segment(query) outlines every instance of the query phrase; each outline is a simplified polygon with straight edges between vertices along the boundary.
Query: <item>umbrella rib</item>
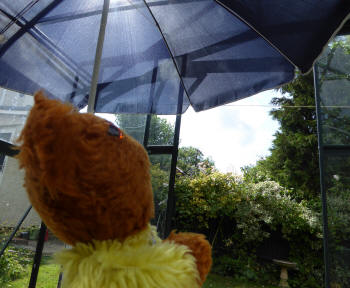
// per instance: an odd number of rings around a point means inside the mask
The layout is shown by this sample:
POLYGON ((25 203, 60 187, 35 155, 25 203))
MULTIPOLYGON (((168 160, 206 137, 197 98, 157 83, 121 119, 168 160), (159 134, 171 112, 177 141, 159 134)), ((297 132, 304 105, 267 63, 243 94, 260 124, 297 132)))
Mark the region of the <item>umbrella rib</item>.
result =
MULTIPOLYGON (((27 33, 33 37, 39 44, 45 47, 49 52, 54 54, 60 61, 70 69, 86 81, 90 82, 88 73, 76 63, 67 55, 56 46, 49 37, 42 32, 37 27, 33 26, 31 30, 30 28, 27 33)), ((16 23, 21 29, 29 22, 23 17, 19 15, 16 19, 16 23)), ((0 8, 0 12, 4 14, 8 18, 12 21, 16 18, 0 8)))
POLYGON ((55 0, 47 6, 28 22, 10 38, 0 47, 0 56, 1 58, 4 54, 11 46, 13 44, 20 38, 37 23, 40 19, 46 15, 59 4, 61 3, 61 0, 55 0))
MULTIPOLYGON (((158 22, 149 6, 146 1, 147 0, 143 0, 144 3, 149 12, 153 19, 162 37, 166 47, 173 62, 173 63, 178 75, 179 75, 180 82, 184 90, 191 105, 192 105, 191 101, 188 96, 189 96, 189 94, 184 83, 180 72, 174 56, 170 48, 162 30, 158 22)), ((185 67, 185 65, 182 66, 185 67)))
POLYGON ((297 67, 297 65, 283 52, 263 34, 259 31, 252 25, 237 13, 228 7, 224 4, 219 1, 221 0, 213 0, 216 2, 229 12, 235 16, 248 26, 254 31, 261 37, 272 47, 282 55, 287 60, 295 67, 297 67))
MULTIPOLYGON (((29 3, 20 11, 13 17, 12 18, 10 22, 0 31, 0 34, 4 34, 12 25, 16 23, 19 18, 21 17, 32 8, 35 4, 39 2, 39 0, 33 0, 33 1, 29 3)), ((3 11, 2 11, 3 13, 5 12, 3 11)))

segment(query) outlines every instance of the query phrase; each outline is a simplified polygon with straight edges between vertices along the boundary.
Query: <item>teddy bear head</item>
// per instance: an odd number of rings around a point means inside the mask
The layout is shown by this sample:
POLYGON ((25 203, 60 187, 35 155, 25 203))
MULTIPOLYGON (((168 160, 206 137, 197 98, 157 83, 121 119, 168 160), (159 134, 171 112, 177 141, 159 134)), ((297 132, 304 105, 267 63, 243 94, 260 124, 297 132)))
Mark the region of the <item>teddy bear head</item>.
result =
POLYGON ((145 148, 111 123, 89 113, 81 114, 73 106, 54 100, 47 99, 41 91, 35 94, 35 102, 19 139, 20 143, 19 163, 21 167, 25 169, 25 186, 31 203, 51 231, 64 242, 73 245, 78 242, 88 243, 94 240, 124 239, 145 229, 154 214, 153 196, 149 170, 149 160, 145 148))

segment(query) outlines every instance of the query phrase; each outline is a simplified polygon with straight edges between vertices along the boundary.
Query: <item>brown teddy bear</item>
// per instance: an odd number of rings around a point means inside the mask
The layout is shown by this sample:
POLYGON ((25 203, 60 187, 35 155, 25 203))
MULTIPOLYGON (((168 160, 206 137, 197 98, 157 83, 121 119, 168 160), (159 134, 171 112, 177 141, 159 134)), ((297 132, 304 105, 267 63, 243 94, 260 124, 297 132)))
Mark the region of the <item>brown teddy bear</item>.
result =
POLYGON ((71 105, 48 99, 39 91, 35 96, 35 102, 19 140, 21 142, 19 158, 21 167, 25 168, 25 186, 32 204, 50 230, 60 239, 73 247, 56 255, 56 262, 62 265, 63 277, 63 287, 76 288, 146 288, 161 287, 196 288, 202 285, 211 267, 211 248, 203 235, 191 233, 173 233, 163 242, 157 235, 155 229, 148 223, 154 215, 153 196, 149 168, 150 164, 146 151, 140 144, 111 123, 91 114, 81 114, 71 105))

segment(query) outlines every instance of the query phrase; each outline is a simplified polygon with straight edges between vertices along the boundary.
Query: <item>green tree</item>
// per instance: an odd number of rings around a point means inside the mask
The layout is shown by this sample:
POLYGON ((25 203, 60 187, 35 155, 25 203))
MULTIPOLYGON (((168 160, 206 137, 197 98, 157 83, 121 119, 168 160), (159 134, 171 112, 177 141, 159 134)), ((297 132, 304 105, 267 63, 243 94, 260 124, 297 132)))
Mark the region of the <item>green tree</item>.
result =
MULTIPOLYGON (((174 126, 165 119, 159 117, 155 115, 152 115, 149 133, 148 145, 170 145, 173 143, 174 131, 174 126)), ((147 115, 131 114, 120 114, 116 116, 116 124, 128 134, 134 138, 143 145, 144 138, 146 121, 147 115)), ((159 168, 165 171, 169 171, 170 169, 171 158, 167 155, 153 155, 150 158, 151 163, 154 165, 159 164, 159 168)))
POLYGON ((209 171, 213 171, 214 167, 214 162, 209 158, 204 157, 203 153, 197 148, 190 146, 188 147, 182 147, 179 149, 177 167, 182 170, 185 174, 186 175, 191 176, 198 175, 201 171, 201 169, 206 169, 209 171))
POLYGON ((247 183, 253 183, 255 184, 261 182, 270 180, 270 178, 267 169, 265 169, 264 165, 265 161, 257 161, 259 162, 255 165, 249 165, 242 167, 241 166, 241 171, 243 174, 243 180, 247 183))
POLYGON ((149 144, 152 145, 171 145, 173 144, 174 132, 174 126, 171 124, 165 119, 158 117, 154 114, 151 119, 150 129, 149 140, 149 144))
MULTIPOLYGON (((282 97, 273 99, 272 103, 280 108, 273 109, 270 113, 274 119, 280 123, 280 129, 276 132, 271 149, 271 155, 264 160, 258 162, 259 169, 266 169, 269 178, 278 182, 283 186, 294 190, 294 197, 301 200, 319 199, 320 192, 316 112, 315 105, 313 72, 306 75, 298 74, 295 80, 281 88, 282 97)), ((349 105, 349 99, 348 95, 350 78, 347 72, 350 68, 349 55, 350 51, 349 44, 349 37, 339 37, 328 46, 327 50, 318 62, 320 72, 319 81, 322 105, 349 105)), ((329 144, 348 143, 350 118, 344 109, 322 107, 324 140, 329 144)))
POLYGON ((319 172, 317 130, 313 78, 313 73, 305 75, 299 75, 293 82, 281 87, 282 97, 272 99, 272 103, 280 108, 273 109, 270 113, 274 119, 278 121, 280 125, 279 130, 275 133, 270 155, 264 160, 257 164, 267 169, 269 177, 273 180, 278 182, 283 186, 295 191, 294 197, 300 200, 305 199, 312 199, 320 196, 319 172))
MULTIPOLYGON (((214 162, 209 158, 204 157, 203 153, 199 149, 189 146, 191 147, 183 147, 179 148, 178 159, 177 166, 187 175, 191 176, 199 173, 201 168, 211 171, 214 169, 214 162)), ((174 136, 174 126, 166 120, 155 115, 152 115, 150 127, 150 132, 148 141, 149 145, 172 145, 174 136)), ((116 116, 116 124, 131 136, 141 143, 143 143, 146 120, 146 115, 120 114, 116 116)), ((159 169, 169 172, 170 170, 171 157, 168 155, 152 155, 150 158, 151 163, 155 165, 159 164, 159 169)))
MULTIPOLYGON (((174 131, 174 126, 165 119, 159 117, 155 115, 152 115, 151 119, 149 139, 148 142, 151 145, 170 145, 173 143, 174 131)), ((133 137, 142 144, 143 142, 147 115, 133 114, 120 114, 116 116, 116 124, 121 128, 129 135, 133 137)))

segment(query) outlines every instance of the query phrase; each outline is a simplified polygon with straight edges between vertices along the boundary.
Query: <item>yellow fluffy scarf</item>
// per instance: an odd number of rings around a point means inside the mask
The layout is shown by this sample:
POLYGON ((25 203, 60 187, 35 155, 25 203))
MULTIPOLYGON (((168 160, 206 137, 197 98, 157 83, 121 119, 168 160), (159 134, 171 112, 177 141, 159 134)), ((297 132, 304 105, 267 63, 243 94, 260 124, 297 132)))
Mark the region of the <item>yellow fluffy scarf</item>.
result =
POLYGON ((162 242, 156 234, 154 227, 149 226, 146 230, 134 236, 128 238, 123 242, 109 240, 107 241, 95 241, 91 244, 84 244, 80 243, 70 250, 65 250, 57 254, 54 261, 62 266, 63 276, 62 288, 162 288, 195 288, 199 287, 198 282, 199 277, 196 265, 195 259, 189 252, 188 247, 169 242, 162 242))

